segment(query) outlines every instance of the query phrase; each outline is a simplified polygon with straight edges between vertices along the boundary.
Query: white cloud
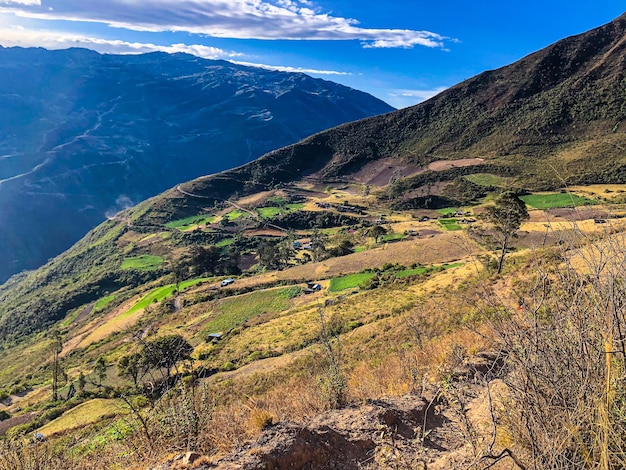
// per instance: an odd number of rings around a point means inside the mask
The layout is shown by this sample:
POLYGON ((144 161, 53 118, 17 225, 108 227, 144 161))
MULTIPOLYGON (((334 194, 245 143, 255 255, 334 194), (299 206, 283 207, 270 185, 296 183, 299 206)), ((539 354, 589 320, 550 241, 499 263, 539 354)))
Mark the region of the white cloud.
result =
POLYGON ((447 89, 447 87, 437 87, 432 89, 408 90, 396 90, 390 93, 388 98, 386 101, 393 106, 397 108, 402 108, 409 107, 429 99, 447 89))
POLYGON ((159 32, 168 31, 180 31, 220 38, 314 40, 361 40, 365 47, 382 48, 399 47, 410 48, 418 45, 429 47, 444 47, 445 37, 432 32, 400 29, 376 29, 360 28, 356 19, 337 17, 323 12, 309 0, 182 0, 176 1, 164 0, 46 0, 43 4, 35 0, 0 0, 0 12, 11 13, 21 17, 44 20, 57 20, 94 22, 131 30, 159 32))
POLYGON ((270 70, 285 72, 303 73, 307 74, 322 75, 331 75, 342 76, 351 75, 350 73, 346 72, 327 70, 312 69, 308 68, 304 68, 285 66, 274 66, 270 65, 238 61, 231 60, 233 63, 245 66, 255 67, 270 70))
POLYGON ((7 47, 15 46, 28 47, 38 46, 50 49, 63 49, 71 47, 85 47, 103 53, 128 54, 136 54, 160 51, 170 53, 184 52, 208 59, 232 59, 242 55, 235 52, 198 44, 184 44, 160 45, 149 43, 131 42, 119 40, 111 40, 68 33, 52 31, 35 31, 22 28, 0 28, 0 44, 7 47))
POLYGON ((426 100, 442 92, 448 88, 446 87, 438 87, 433 89, 415 90, 398 90, 391 95, 394 96, 400 96, 406 98, 416 98, 421 101, 426 100))

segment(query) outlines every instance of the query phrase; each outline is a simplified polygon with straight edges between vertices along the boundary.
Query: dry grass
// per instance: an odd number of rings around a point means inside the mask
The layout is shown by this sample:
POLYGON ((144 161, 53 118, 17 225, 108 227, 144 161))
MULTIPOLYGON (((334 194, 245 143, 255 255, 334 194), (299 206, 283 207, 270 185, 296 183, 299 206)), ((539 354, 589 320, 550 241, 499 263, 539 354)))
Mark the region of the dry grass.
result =
POLYGON ((58 433, 64 433, 68 431, 86 426, 101 421, 106 417, 125 415, 130 411, 122 400, 97 398, 83 403, 66 412, 61 416, 48 423, 35 431, 41 433, 46 437, 50 437, 58 433))

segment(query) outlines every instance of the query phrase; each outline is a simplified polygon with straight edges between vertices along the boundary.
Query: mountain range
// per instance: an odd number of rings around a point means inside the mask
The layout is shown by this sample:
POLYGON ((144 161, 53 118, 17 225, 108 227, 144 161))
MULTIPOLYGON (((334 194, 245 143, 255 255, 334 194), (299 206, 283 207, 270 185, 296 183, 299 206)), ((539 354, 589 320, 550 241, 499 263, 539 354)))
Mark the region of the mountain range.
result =
MULTIPOLYGON (((555 189, 579 183, 621 183, 626 181, 626 75, 626 14, 610 23, 580 35, 566 38, 513 64, 494 71, 488 71, 459 84, 417 106, 349 123, 313 135, 298 143, 275 150, 245 165, 183 183, 127 211, 88 234, 80 243, 36 272, 15 279, 0 290, 0 330, 5 334, 30 332, 61 318, 66 312, 107 292, 141 280, 120 268, 127 253, 119 250, 120 237, 129 237, 128 232, 160 234, 167 223, 204 213, 225 200, 307 181, 318 186, 350 183, 385 189, 381 197, 390 209, 435 208, 465 203, 498 189, 497 184, 520 191, 555 189), (499 182, 494 186, 476 185, 469 176, 485 178, 499 182)), ((179 65, 178 73, 187 76, 187 68, 203 62, 188 56, 170 57, 159 54, 126 58, 101 56, 84 51, 60 52, 106 61, 131 60, 159 69, 166 60, 179 65)), ((136 165, 146 174, 159 173, 158 181, 166 176, 159 169, 143 160, 135 129, 115 138, 127 144, 113 147, 124 165, 136 165)), ((180 145, 162 155, 176 155, 175 161, 162 164, 181 176, 187 163, 191 165, 190 143, 181 143, 180 134, 175 133, 180 145)), ((166 237, 161 243, 135 247, 133 253, 145 254, 155 250, 176 252, 176 244, 192 242, 166 237)), ((106 165, 100 165, 93 177, 102 184, 107 181, 106 165)), ((40 197, 50 179, 29 186, 40 197)), ((22 230, 36 233, 43 244, 50 234, 24 226, 22 230)), ((54 230, 64 232, 67 221, 50 220, 54 230)), ((321 84, 301 75, 286 75, 290 79, 321 84)), ((6 218, 23 211, 16 206, 1 214, 6 218)), ((62 173, 78 184, 84 180, 78 174, 62 173)), ((96 203, 84 195, 72 200, 91 205, 96 203)), ((19 179, 9 183, 24 185, 31 179, 19 179)), ((129 191, 142 177, 128 181, 129 191)), ((199 235, 198 241, 220 239, 199 235)), ((198 76, 187 79, 200 87, 198 76)), ((192 102, 182 105, 187 116, 192 102)), ((221 62, 214 67, 232 67, 221 62)), ((91 136, 77 140, 92 142, 91 136)))
POLYGON ((52 51, 41 49, 1 48, 0 53, 0 272, 0 282, 22 269, 33 269, 68 248, 90 229, 110 216, 180 182, 244 164, 271 150, 295 142, 308 135, 342 123, 393 110, 390 106, 366 93, 302 74, 271 71, 204 59, 184 54, 103 55, 84 49, 52 51))
POLYGON ((266 468, 271 465, 326 469, 331 461, 343 468, 486 468, 508 458, 520 468, 582 468, 586 466, 624 467, 623 331, 624 265, 626 218, 626 15, 586 33, 566 38, 511 65, 473 77, 419 105, 327 129, 240 166, 173 185, 169 190, 117 213, 37 270, 19 273, 0 286, 0 433, 9 439, 0 442, 0 464, 8 468, 18 456, 50 455, 51 468, 177 468, 194 458, 196 468, 266 468), (44 435, 52 446, 14 446, 35 433, 44 435), (349 403, 341 412, 319 413, 349 403))

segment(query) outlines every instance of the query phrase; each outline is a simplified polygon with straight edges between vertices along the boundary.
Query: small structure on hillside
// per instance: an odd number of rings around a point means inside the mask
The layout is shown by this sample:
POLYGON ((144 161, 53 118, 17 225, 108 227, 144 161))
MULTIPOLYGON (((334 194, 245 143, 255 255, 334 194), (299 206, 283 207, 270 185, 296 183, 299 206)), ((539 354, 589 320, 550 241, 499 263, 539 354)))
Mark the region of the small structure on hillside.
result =
POLYGON ((306 294, 312 294, 312 293, 320 291, 323 287, 318 283, 312 281, 308 281, 310 282, 307 282, 307 287, 302 291, 306 294))
POLYGON ((215 344, 221 340, 223 336, 223 333, 219 332, 220 333, 212 333, 208 334, 207 338, 207 342, 212 342, 210 343, 215 344))

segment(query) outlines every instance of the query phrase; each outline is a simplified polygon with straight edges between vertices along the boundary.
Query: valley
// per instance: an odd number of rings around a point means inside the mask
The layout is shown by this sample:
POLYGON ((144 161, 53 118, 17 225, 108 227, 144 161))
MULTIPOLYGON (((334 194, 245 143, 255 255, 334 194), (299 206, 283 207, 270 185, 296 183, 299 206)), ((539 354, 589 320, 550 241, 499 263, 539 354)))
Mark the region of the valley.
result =
MULTIPOLYGON (((562 40, 508 66, 484 72, 447 89, 419 105, 329 128, 231 169, 170 183, 168 190, 114 214, 65 251, 38 268, 12 276, 0 290, 0 469, 259 469, 504 469, 621 468, 625 466, 626 366, 626 155, 625 100, 626 15, 603 26, 562 40)), ((191 104, 176 107, 174 114, 193 124, 202 112, 191 104)), ((185 137, 173 131, 166 145, 183 153, 185 137)), ((161 166, 158 171, 180 170, 188 159, 161 166)), ((137 56, 144 67, 157 67, 154 57, 137 56)), ((266 124, 267 113, 256 111, 252 120, 266 124)), ((210 78, 195 77, 192 88, 210 78)))
MULTIPOLYGON (((324 370, 323 326, 327 321, 342 349, 342 372, 346 378, 346 398, 353 402, 383 393, 404 394, 419 386, 431 388, 441 380, 442 367, 460 347, 468 357, 489 349, 491 340, 466 328, 472 297, 481 287, 479 280, 494 254, 489 225, 482 214, 493 202, 491 197, 463 206, 434 209, 390 210, 387 187, 364 183, 328 184, 309 178, 299 183, 228 201, 212 201, 198 214, 156 225, 137 225, 132 214, 120 214, 119 221, 89 243, 97 245, 108 239, 115 247, 120 271, 150 274, 151 280, 136 287, 128 285, 69 311, 56 328, 63 340, 60 356, 66 378, 57 392, 64 398, 80 386, 79 397, 57 402, 60 418, 40 409, 50 395, 50 334, 19 343, 0 361, 0 381, 4 383, 2 407, 18 425, 8 432, 41 433, 52 442, 76 441, 81 454, 102 438, 113 448, 123 444, 106 437, 122 428, 136 429, 135 407, 127 401, 151 395, 151 387, 165 379, 163 369, 140 372, 137 385, 120 371, 120 360, 140 351, 153 338, 178 334, 193 348, 188 359, 177 365, 174 374, 196 390, 211 394, 214 410, 206 426, 227 426, 226 435, 256 436, 262 429, 250 425, 257 412, 273 420, 300 420, 327 407, 323 389, 311 382, 324 370), (221 414, 240 406, 243 422, 216 423, 221 414), (206 272, 197 246, 211 247, 214 273, 206 272), (305 402, 278 405, 270 396, 295 393, 305 402), (397 364, 420 358, 414 371, 397 364), (107 368, 99 372, 96 363, 103 358, 107 368), (256 403, 247 412, 245 402, 256 403)), ((530 216, 520 227, 514 251, 505 258, 507 276, 527 269, 532 256, 554 249, 568 234, 577 233, 587 237, 624 231, 626 185, 595 185, 570 192, 536 193, 524 196, 530 216)), ((216 435, 208 448, 228 450, 232 447, 216 435)), ((131 465, 106 453, 107 465, 131 465)), ((491 180, 483 174, 467 175, 468 180, 491 180)), ((456 429, 459 449, 464 446, 461 430, 456 429)), ((196 196, 180 189, 178 193, 197 200, 196 196)))

